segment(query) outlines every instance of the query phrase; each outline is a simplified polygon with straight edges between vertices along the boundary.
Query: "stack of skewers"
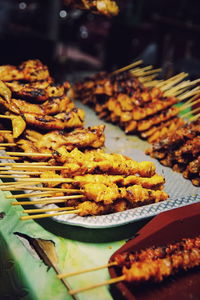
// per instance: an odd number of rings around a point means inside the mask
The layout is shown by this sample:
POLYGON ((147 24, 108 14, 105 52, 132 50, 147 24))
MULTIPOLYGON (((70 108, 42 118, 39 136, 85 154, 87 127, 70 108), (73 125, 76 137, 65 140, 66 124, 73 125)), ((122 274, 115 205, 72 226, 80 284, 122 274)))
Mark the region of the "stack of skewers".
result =
MULTIPOLYGON (((55 85, 46 67, 40 61, 27 61, 18 67, 10 66, 2 66, 0 70, 1 92, 2 119, 7 118, 13 120, 20 118, 24 124, 14 136, 14 130, 7 132, 7 128, 2 121, 1 142, 0 146, 4 148, 10 147, 14 151, 6 152, 9 157, 21 161, 17 163, 2 163, 1 177, 14 178, 18 177, 17 182, 2 183, 1 189, 8 190, 41 190, 40 198, 34 200, 35 204, 63 203, 64 207, 57 208, 58 212, 53 215, 76 213, 82 216, 91 215, 97 215, 123 211, 135 207, 165 200, 169 197, 163 190, 165 179, 156 173, 155 166, 152 162, 137 162, 122 155, 105 153, 101 148, 104 144, 104 125, 91 128, 83 128, 83 111, 74 107, 74 103, 65 95, 70 86, 68 82, 63 85, 55 85), (39 183, 44 184, 41 188, 35 185, 39 183)), ((21 217, 23 219, 50 216, 52 213, 21 217)), ((15 196, 20 199, 28 195, 15 196)), ((27 204, 21 201, 14 204, 27 204)), ((42 212, 37 209, 37 213, 42 212)))
POLYGON ((115 72, 111 74, 101 73, 96 75, 92 78, 87 79, 80 83, 76 84, 74 88, 76 96, 84 103, 92 106, 99 116, 99 117, 120 125, 126 133, 132 133, 136 134, 154 145, 150 152, 153 158, 158 158, 164 166, 173 167, 173 171, 183 172, 185 178, 192 179, 192 184, 200 186, 199 173, 200 164, 199 159, 199 133, 196 132, 195 139, 191 142, 189 137, 186 139, 182 139, 181 143, 171 145, 173 138, 170 136, 176 136, 176 130, 185 131, 185 128, 192 126, 193 122, 195 123, 197 128, 199 128, 199 117, 200 107, 191 110, 192 107, 200 102, 199 93, 199 86, 193 87, 198 84, 199 80, 189 81, 182 81, 189 74, 183 73, 179 74, 165 81, 155 79, 156 73, 160 70, 151 68, 151 66, 143 68, 136 68, 130 71, 128 66, 122 73, 115 72), (187 143, 182 150, 180 148, 181 153, 173 153, 187 141, 187 143), (170 144, 163 146, 163 140, 170 144), (198 113, 193 116, 192 113, 198 113), (179 114, 183 115, 180 118, 179 114), (163 147, 165 148, 162 152, 163 147))
POLYGON ((94 268, 68 273, 63 273, 58 275, 58 279, 63 279, 78 275, 103 269, 109 267, 114 267, 116 270, 116 274, 119 274, 119 276, 97 284, 69 291, 69 294, 72 295, 92 289, 102 286, 117 283, 122 281, 128 284, 135 289, 140 285, 147 283, 155 283, 157 284, 164 281, 169 278, 178 273, 184 274, 186 271, 199 266, 200 264, 200 237, 197 233, 197 236, 193 238, 183 238, 176 242, 173 242, 166 245, 156 246, 151 247, 137 251, 128 251, 117 254, 114 255, 112 261, 105 265, 94 268))
POLYGON ((184 125, 184 126, 173 132, 168 134, 162 139, 158 141, 152 145, 151 149, 147 150, 146 153, 157 159, 164 165, 172 168, 174 171, 181 172, 186 179, 190 179, 195 186, 200 186, 200 119, 192 122, 184 125))

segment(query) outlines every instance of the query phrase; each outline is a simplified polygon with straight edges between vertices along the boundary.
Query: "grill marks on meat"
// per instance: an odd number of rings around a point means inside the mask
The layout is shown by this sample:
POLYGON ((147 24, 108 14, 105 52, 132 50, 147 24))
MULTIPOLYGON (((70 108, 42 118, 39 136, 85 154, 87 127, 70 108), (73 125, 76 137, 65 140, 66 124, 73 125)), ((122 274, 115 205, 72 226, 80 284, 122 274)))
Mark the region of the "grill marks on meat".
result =
POLYGON ((173 121, 177 116, 180 110, 172 105, 178 103, 178 99, 174 97, 166 97, 159 88, 147 88, 135 77, 129 72, 122 72, 122 73, 111 75, 104 73, 98 74, 92 78, 87 79, 81 83, 75 85, 75 92, 78 98, 82 100, 85 104, 91 105, 97 113, 99 117, 116 124, 123 128, 126 133, 137 133, 144 138, 148 138, 148 141, 152 142, 163 136, 169 127, 171 131, 175 126, 173 121), (167 124, 165 128, 161 125, 167 124))
POLYGON ((65 93, 69 90, 70 86, 69 82, 64 84, 66 85, 58 85, 51 83, 47 81, 40 81, 28 83, 21 83, 17 81, 13 81, 15 82, 9 82, 5 84, 11 89, 11 90, 14 96, 15 96, 20 99, 20 98, 39 102, 43 102, 49 99, 50 98, 58 98, 63 97, 65 93))
POLYGON ((95 148, 99 148, 103 146, 105 140, 104 131, 105 125, 101 125, 99 126, 91 127, 84 129, 77 129, 73 131, 68 133, 61 131, 53 131, 46 134, 41 134, 35 131, 31 130, 26 130, 24 135, 26 139, 20 139, 17 143, 19 148, 23 149, 24 152, 47 153, 51 153, 54 151, 58 151, 60 147, 64 146, 68 151, 70 151, 77 147, 80 149, 95 148))
POLYGON ((132 283, 137 283, 147 281, 155 282, 159 282, 163 280, 167 277, 177 273, 180 271, 185 271, 189 269, 200 265, 200 238, 198 235, 196 238, 192 238, 182 239, 181 241, 167 245, 168 246, 147 248, 146 250, 142 250, 137 252, 127 252, 119 254, 114 257, 114 261, 117 262, 118 266, 125 277, 124 281, 125 280, 132 283))
POLYGON ((0 66, 0 80, 7 82, 16 80, 25 81, 31 82, 44 80, 47 81, 52 81, 47 66, 43 65, 39 60, 27 60, 17 67, 10 65, 8 65, 0 66))

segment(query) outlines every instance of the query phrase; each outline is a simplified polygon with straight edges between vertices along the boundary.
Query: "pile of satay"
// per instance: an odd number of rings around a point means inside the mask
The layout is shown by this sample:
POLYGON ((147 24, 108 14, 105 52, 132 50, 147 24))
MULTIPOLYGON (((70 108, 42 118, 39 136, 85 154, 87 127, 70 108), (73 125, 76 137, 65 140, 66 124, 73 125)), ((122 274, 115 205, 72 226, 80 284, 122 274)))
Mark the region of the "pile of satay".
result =
POLYGON ((153 149, 161 148, 158 152, 162 151, 163 139, 168 143, 170 139, 169 147, 165 146, 160 159, 153 150, 151 152, 152 156, 159 159, 165 165, 171 167, 176 171, 180 172, 184 171, 184 177, 192 180, 193 184, 199 186, 200 184, 198 179, 200 166, 199 129, 199 122, 195 123, 197 128, 194 141, 190 142, 188 138, 182 140, 182 144, 171 146, 171 136, 176 135, 176 130, 183 130, 189 126, 189 122, 195 122, 199 117, 200 107, 190 110, 194 105, 198 105, 200 101, 200 89, 197 85, 199 80, 189 81, 191 80, 182 80, 189 74, 183 73, 179 74, 166 80, 156 80, 158 69, 154 69, 151 66, 143 68, 136 68, 132 70, 126 70, 122 72, 114 72, 110 74, 104 73, 100 73, 79 83, 74 86, 74 92, 76 97, 86 104, 90 105, 95 110, 99 117, 118 125, 127 133, 135 134, 153 144, 153 149), (177 150, 179 146, 183 145, 187 140, 187 144, 181 154, 177 154, 185 156, 182 160, 175 157, 174 150, 177 150), (191 162, 190 166, 185 171, 186 165, 191 162), (198 113, 192 117, 191 113, 198 113), (191 151, 188 151, 188 143, 191 151), (166 156, 171 157, 166 160, 166 156), (172 164, 172 160, 177 162, 172 164))
MULTIPOLYGON (((1 85, 0 89, 1 119, 1 129, 0 133, 1 141, 0 147, 12 150, 7 152, 8 157, 17 160, 14 164, 8 163, 6 168, 1 172, 1 177, 15 178, 18 173, 17 182, 11 182, 2 184, 3 188, 11 190, 20 188, 34 190, 38 188, 29 185, 41 183, 41 197, 36 199, 42 204, 55 203, 64 203, 65 209, 72 210, 64 213, 74 212, 82 216, 91 215, 98 215, 122 211, 139 206, 166 200, 169 196, 163 191, 165 180, 163 176, 157 174, 155 166, 151 161, 137 162, 120 154, 112 153, 105 153, 102 149, 105 140, 103 125, 87 128, 83 128, 84 112, 76 107, 67 94, 71 86, 67 81, 62 85, 56 85, 53 81, 46 66, 36 60, 30 60, 17 67, 11 66, 0 66, 0 73, 1 85), (14 126, 12 130, 6 126, 5 120, 14 126), (48 198, 43 196, 42 192, 48 193, 48 198)), ((56 214, 64 214, 63 208, 59 208, 63 211, 56 214)), ((20 194, 15 197, 20 198, 20 194)))

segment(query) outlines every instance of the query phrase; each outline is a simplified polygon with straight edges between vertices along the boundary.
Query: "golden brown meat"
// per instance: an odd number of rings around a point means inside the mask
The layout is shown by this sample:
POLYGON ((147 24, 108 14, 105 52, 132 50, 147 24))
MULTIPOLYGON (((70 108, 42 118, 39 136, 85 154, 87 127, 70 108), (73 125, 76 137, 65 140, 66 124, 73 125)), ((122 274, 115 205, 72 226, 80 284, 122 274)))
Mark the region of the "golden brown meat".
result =
POLYGON ((12 98, 9 103, 0 99, 0 104, 1 104, 8 110, 16 114, 25 114, 25 113, 37 115, 52 115, 67 111, 74 108, 74 103, 70 101, 70 100, 67 96, 63 96, 59 98, 54 98, 47 101, 41 104, 33 104, 23 100, 17 99, 12 98))
POLYGON ((27 60, 17 67, 9 65, 6 65, 0 66, 0 80, 8 82, 11 81, 17 80, 21 80, 31 82, 43 80, 46 80, 51 82, 52 80, 49 73, 48 68, 44 65, 38 60, 27 60))
POLYGON ((62 171, 62 176, 67 177, 70 172, 72 176, 78 175, 82 175, 88 173, 102 173, 114 175, 131 175, 138 174, 143 177, 152 177, 155 173, 155 165, 151 162, 147 161, 139 162, 134 161, 122 155, 118 154, 114 154, 104 153, 100 151, 89 151, 85 153, 82 152, 77 149, 72 150, 74 151, 69 152, 64 148, 60 148, 58 152, 53 156, 59 163, 63 163, 67 170, 62 171))
POLYGON ((21 83, 17 81, 13 81, 15 82, 7 82, 6 84, 11 90, 14 96, 21 99, 25 99, 34 101, 39 102, 43 102, 49 99, 50 98, 58 98, 63 97, 70 87, 70 85, 67 81, 64 85, 58 85, 51 83, 47 81, 41 81, 26 83, 21 83))
POLYGON ((98 202, 102 202, 106 205, 112 204, 112 203, 118 199, 122 199, 127 200, 131 203, 132 207, 134 206, 143 205, 149 203, 163 201, 167 199, 169 197, 168 194, 163 191, 156 191, 148 189, 146 189, 139 185, 134 185, 127 188, 120 188, 115 184, 114 184, 107 186, 105 184, 99 183, 88 183, 84 185, 83 185, 81 190, 82 192, 88 200, 98 202))
POLYGON ((26 113, 23 114, 23 118, 25 119, 26 123, 32 126, 36 127, 41 128, 44 130, 60 130, 83 127, 84 115, 84 114, 83 110, 75 108, 73 108, 73 109, 65 113, 60 113, 53 116, 45 115, 38 115, 34 114, 26 113))
POLYGON ((17 141, 17 145, 26 152, 47 153, 51 153, 54 151, 60 150, 58 149, 63 146, 69 151, 70 151, 77 147, 78 149, 91 148, 99 148, 103 146, 105 140, 104 131, 105 125, 101 125, 99 126, 91 127, 83 129, 76 129, 71 132, 67 133, 60 131, 53 131, 46 134, 41 134, 36 131, 28 130, 24 133, 25 139, 21 139, 17 141), (34 149, 34 152, 29 150, 34 149))

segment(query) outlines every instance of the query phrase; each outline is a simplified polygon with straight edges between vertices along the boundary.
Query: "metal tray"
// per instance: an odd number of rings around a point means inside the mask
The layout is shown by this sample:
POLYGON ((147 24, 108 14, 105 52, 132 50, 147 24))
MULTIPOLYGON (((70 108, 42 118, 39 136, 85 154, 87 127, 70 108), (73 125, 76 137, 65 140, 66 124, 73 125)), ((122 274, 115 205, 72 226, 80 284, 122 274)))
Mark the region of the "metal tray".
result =
MULTIPOLYGON (((123 154, 130 157, 135 160, 140 161, 144 161, 146 160, 155 162, 156 168, 156 172, 164 176, 166 180, 165 190, 170 196, 169 200, 162 202, 128 210, 123 212, 99 216, 81 217, 73 214, 69 215, 64 215, 52 217, 53 220, 61 223, 91 228, 105 228, 123 225, 143 219, 151 217, 168 210, 200 201, 200 188, 193 186, 191 182, 183 178, 181 174, 175 172, 171 169, 163 166, 156 160, 144 154, 145 150, 150 146, 147 142, 143 141, 136 136, 126 135, 121 129, 116 126, 98 119, 94 112, 89 108, 81 103, 76 102, 76 105, 85 110, 86 116, 85 127, 101 124, 105 124, 106 126, 105 133, 106 137, 105 150, 108 152, 114 152, 123 154)), ((51 205, 47 206, 52 208, 57 206, 51 205)), ((0 155, 3 155, 3 150, 0 155)))

